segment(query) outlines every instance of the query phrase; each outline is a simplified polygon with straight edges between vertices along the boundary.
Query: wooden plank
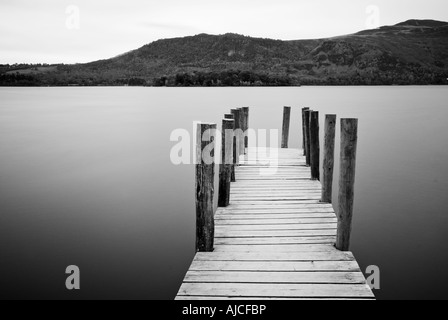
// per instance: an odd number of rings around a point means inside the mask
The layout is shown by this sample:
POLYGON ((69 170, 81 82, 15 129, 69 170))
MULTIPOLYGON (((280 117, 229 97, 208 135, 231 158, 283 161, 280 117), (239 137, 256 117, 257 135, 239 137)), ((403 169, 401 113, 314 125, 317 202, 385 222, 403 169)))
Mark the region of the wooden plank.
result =
POLYGON ((310 180, 308 172, 307 174, 288 174, 282 175, 276 174, 262 175, 256 174, 252 175, 246 174, 245 175, 237 174, 236 177, 238 181, 244 182, 247 180, 264 180, 281 182, 277 184, 280 184, 284 181, 301 181, 305 182, 309 180, 310 180))
POLYGON ((203 253, 201 252, 197 253, 194 259, 196 261, 353 261, 355 256, 350 252, 333 251, 331 252, 313 252, 305 253, 301 252, 293 253, 268 253, 270 254, 262 253, 237 253, 239 252, 231 253, 203 253))
POLYGON ((365 284, 366 280, 361 272, 243 272, 221 271, 188 271, 184 280, 185 283, 249 283, 300 284, 365 284))
POLYGON ((219 283, 184 283, 181 287, 178 295, 223 296, 230 296, 241 297, 245 296, 258 297, 310 297, 314 298, 337 297, 347 298, 368 297, 372 298, 374 297, 367 285, 363 284, 283 284, 279 285, 267 284, 259 284, 219 283))
POLYGON ((332 218, 307 218, 299 219, 301 218, 291 219, 258 219, 254 221, 254 219, 237 220, 227 219, 220 219, 216 220, 216 226, 227 226, 248 225, 252 226, 263 225, 270 225, 274 224, 279 225, 293 225, 300 224, 298 225, 317 224, 328 224, 332 223, 336 225, 337 221, 336 217, 332 218))
POLYGON ((303 180, 290 180, 276 181, 272 180, 260 181, 253 181, 247 180, 249 181, 240 181, 232 184, 232 188, 266 188, 287 187, 296 188, 313 187, 317 187, 321 188, 321 185, 311 181, 303 180))
POLYGON ((283 230, 316 230, 337 229, 337 222, 331 223, 302 224, 272 224, 272 221, 271 224, 258 225, 254 224, 250 225, 216 225, 216 232, 239 231, 260 231, 283 230))
MULTIPOLYGON (((276 171, 280 173, 288 172, 305 172, 307 168, 308 167, 302 166, 304 167, 289 167, 291 168, 286 167, 276 168, 277 169, 276 171)), ((241 166, 236 170, 240 173, 259 173, 260 171, 260 169, 266 169, 266 167, 255 168, 253 167, 247 167, 241 166)))
POLYGON ((320 191, 319 186, 312 186, 307 188, 306 186, 279 186, 275 187, 251 187, 245 188, 241 187, 232 189, 230 193, 237 194, 257 194, 261 193, 268 194, 277 193, 281 194, 290 193, 299 193, 303 194, 308 193, 319 193, 320 191))
POLYGON ((298 262, 270 261, 200 261, 196 260, 191 263, 190 271, 256 271, 279 272, 356 272, 360 272, 359 264, 355 261, 317 261, 313 262, 307 261, 298 262))
POLYGON ((295 167, 300 168, 306 165, 305 162, 288 161, 284 160, 278 161, 273 159, 271 160, 256 160, 252 161, 240 160, 240 164, 245 166, 246 167, 255 167, 272 168, 291 167, 295 167))
POLYGON ((258 202, 247 203, 243 204, 239 204, 231 203, 229 207, 225 208, 219 208, 216 212, 222 212, 231 211, 235 209, 278 209, 282 208, 289 209, 306 209, 313 208, 324 209, 322 208, 329 209, 333 209, 332 204, 316 203, 307 203, 299 201, 267 202, 258 201, 258 202))
POLYGON ((256 191, 261 190, 259 191, 267 190, 265 191, 276 190, 299 190, 303 191, 310 190, 319 190, 322 188, 318 185, 299 184, 293 185, 285 185, 280 184, 276 185, 263 185, 259 186, 255 185, 233 185, 232 189, 232 193, 234 191, 242 191, 240 192, 249 191, 256 191))
POLYGON ((216 223, 220 223, 222 221, 231 221, 236 223, 241 220, 244 221, 252 221, 254 224, 258 221, 263 221, 276 220, 281 224, 284 220, 299 219, 310 219, 317 218, 315 219, 324 218, 332 218, 336 217, 334 213, 311 213, 293 214, 295 213, 283 214, 279 213, 275 214, 269 214, 252 214, 244 215, 246 214, 230 215, 225 215, 223 214, 215 216, 216 223))
POLYGON ((272 245, 281 244, 323 244, 334 245, 337 236, 319 236, 309 237, 303 236, 299 237, 296 237, 263 237, 241 238, 219 238, 215 239, 215 244, 218 245, 263 245, 268 244, 272 245))
POLYGON ((306 194, 304 195, 293 195, 287 196, 289 195, 281 196, 262 196, 236 195, 232 195, 230 199, 232 200, 230 201, 272 201, 293 200, 313 200, 318 201, 322 198, 320 194, 306 194))
POLYGON ((259 186, 253 185, 241 186, 233 186, 231 192, 236 193, 260 192, 263 191, 267 192, 274 191, 280 192, 281 191, 300 191, 302 192, 311 191, 315 192, 321 190, 320 186, 316 185, 304 185, 306 184, 300 185, 301 184, 293 185, 284 185, 278 184, 280 185, 267 185, 259 186))
POLYGON ((303 180, 309 177, 310 174, 307 172, 281 173, 277 172, 271 172, 267 173, 236 173, 237 181, 239 176, 240 180, 242 179, 240 178, 258 178, 267 180, 268 177, 270 181, 273 178, 278 178, 280 181, 285 179, 286 178, 289 180, 303 180))
POLYGON ((254 196, 259 195, 299 195, 316 194, 320 194, 320 190, 317 189, 313 190, 293 190, 289 189, 277 190, 265 190, 262 189, 258 190, 249 190, 239 191, 235 190, 231 191, 231 194, 235 196, 242 195, 254 196))
POLYGON ((272 194, 281 194, 279 195, 286 194, 298 194, 319 193, 320 189, 316 187, 314 188, 305 189, 286 187, 279 187, 279 188, 272 189, 274 188, 265 189, 261 188, 253 189, 235 189, 231 190, 230 194, 240 195, 247 194, 272 194))
POLYGON ((231 301, 235 300, 237 301, 241 300, 246 301, 265 301, 269 300, 294 301, 326 301, 374 301, 377 299, 371 298, 351 298, 353 299, 347 298, 284 298, 262 297, 220 297, 214 296, 216 297, 194 296, 179 296, 174 299, 180 301, 195 301, 206 300, 231 301))
POLYGON ((264 214, 296 214, 294 215, 303 214, 331 213, 334 214, 334 210, 330 208, 318 207, 314 208, 310 207, 299 208, 279 206, 257 206, 254 208, 246 207, 242 207, 238 209, 221 211, 217 212, 214 217, 220 216, 221 214, 226 215, 230 214, 235 215, 239 215, 241 214, 246 215, 255 214, 259 215, 264 214))
POLYGON ((333 245, 323 244, 292 244, 288 245, 279 244, 275 245, 217 245, 214 252, 271 252, 328 252, 337 250, 333 245))
MULTIPOLYGON (((277 172, 305 172, 307 168, 305 166, 301 167, 296 167, 298 166, 288 168, 284 166, 280 168, 275 168, 277 172)), ((251 172, 255 173, 259 173, 260 171, 260 169, 266 169, 266 167, 255 168, 253 167, 248 167, 240 166, 237 171, 241 173, 251 173, 251 172)))
POLYGON ((292 204, 290 205, 297 204, 319 204, 320 202, 321 201, 313 200, 287 200, 279 202, 271 201, 250 201, 234 200, 233 203, 235 205, 268 205, 275 206, 279 205, 281 206, 285 204, 292 204))
POLYGON ((283 160, 288 160, 296 162, 303 161, 305 161, 305 158, 298 155, 294 153, 286 154, 280 153, 276 154, 275 152, 270 153, 272 154, 257 153, 259 154, 254 153, 250 153, 246 155, 245 159, 249 161, 260 160, 278 160, 276 159, 283 160))
POLYGON ((316 191, 308 191, 304 192, 298 191, 283 191, 278 192, 276 191, 268 192, 264 191, 255 192, 257 191, 252 192, 232 193, 231 192, 231 197, 236 198, 242 198, 259 200, 261 200, 257 198, 268 198, 264 200, 269 200, 270 197, 276 197, 281 198, 286 197, 290 198, 291 197, 297 197, 301 198, 309 196, 315 197, 316 195, 320 195, 320 193, 317 189, 316 191))
POLYGON ((226 231, 224 232, 220 230, 216 230, 215 234, 216 238, 233 238, 262 237, 283 237, 306 236, 336 236, 336 230, 290 230, 256 231, 226 231))
POLYGON ((276 214, 284 214, 282 215, 289 214, 297 215, 306 214, 313 214, 328 213, 335 214, 333 210, 329 208, 296 208, 280 207, 278 208, 274 206, 268 207, 270 206, 262 207, 258 208, 242 207, 239 209, 235 209, 232 211, 221 211, 215 214, 215 217, 219 217, 221 215, 260 215, 267 214, 271 215, 276 214))

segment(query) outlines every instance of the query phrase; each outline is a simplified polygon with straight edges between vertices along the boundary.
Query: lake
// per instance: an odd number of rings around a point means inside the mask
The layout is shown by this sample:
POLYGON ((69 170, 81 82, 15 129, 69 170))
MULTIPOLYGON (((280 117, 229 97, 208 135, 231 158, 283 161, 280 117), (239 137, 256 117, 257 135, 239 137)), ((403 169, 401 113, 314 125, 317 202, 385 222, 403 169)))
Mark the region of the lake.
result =
MULTIPOLYGON (((194 165, 172 165, 169 152, 176 143, 169 141, 172 130, 183 128, 192 131, 194 120, 220 123, 224 113, 235 107, 251 106, 250 125, 256 129, 281 129, 283 105, 293 106, 290 147, 301 147, 301 108, 306 106, 321 112, 321 129, 325 114, 334 113, 341 117, 359 117, 359 136, 354 218, 351 248, 364 271, 371 264, 381 268, 381 290, 374 292, 379 299, 448 299, 448 275, 443 272, 448 266, 448 124, 448 87, 317 87, 281 88, 0 88, 0 298, 63 299, 174 299, 193 257, 195 237, 194 165), (81 290, 72 293, 65 289, 65 267, 76 264, 81 269, 81 290)), ((334 180, 337 187, 338 169, 334 180)))

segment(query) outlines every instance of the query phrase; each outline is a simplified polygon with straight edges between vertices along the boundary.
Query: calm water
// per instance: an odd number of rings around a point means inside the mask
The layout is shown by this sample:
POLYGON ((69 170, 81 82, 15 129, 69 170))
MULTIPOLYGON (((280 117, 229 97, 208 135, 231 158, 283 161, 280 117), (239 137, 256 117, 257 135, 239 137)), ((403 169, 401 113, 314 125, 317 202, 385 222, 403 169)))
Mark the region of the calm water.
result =
POLYGON ((382 289, 375 294, 381 299, 447 298, 448 268, 448 125, 448 87, 306 87, 302 88, 28 88, 19 89, 0 88, 0 298, 110 298, 173 299, 194 254, 194 166, 173 166, 170 161, 170 133, 177 128, 192 130, 192 120, 219 122, 225 112, 234 107, 251 106, 251 127, 281 129, 282 105, 294 105, 291 147, 300 147, 300 107, 307 106, 322 111, 321 122, 325 113, 336 113, 340 117, 358 117, 360 122, 355 212, 353 229, 352 248, 363 269, 370 265, 378 265, 382 272, 382 289), (65 288, 65 267, 74 264, 81 268, 81 291, 69 293, 65 288))

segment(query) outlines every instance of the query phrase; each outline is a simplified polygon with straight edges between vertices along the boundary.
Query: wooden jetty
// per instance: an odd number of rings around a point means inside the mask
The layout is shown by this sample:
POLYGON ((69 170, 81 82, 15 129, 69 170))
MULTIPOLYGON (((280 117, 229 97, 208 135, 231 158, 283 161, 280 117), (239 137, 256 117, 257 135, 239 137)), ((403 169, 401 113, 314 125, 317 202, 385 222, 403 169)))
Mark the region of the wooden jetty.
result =
MULTIPOLYGON (((342 212, 338 218, 328 198, 331 189, 333 165, 335 116, 327 116, 323 176, 327 177, 323 186, 312 170, 318 170, 314 164, 307 165, 307 149, 312 159, 318 159, 316 147, 316 137, 304 139, 304 150, 288 148, 289 123, 283 125, 282 149, 248 148, 247 140, 237 148, 238 162, 228 156, 240 143, 241 135, 237 133, 233 136, 223 134, 223 159, 227 159, 220 168, 220 208, 214 213, 209 205, 213 202, 213 179, 204 175, 215 164, 198 164, 197 172, 201 173, 196 184, 197 197, 198 231, 197 253, 187 273, 177 296, 176 300, 259 300, 274 299, 287 300, 328 299, 335 300, 358 299, 375 299, 352 253, 347 251, 351 224, 351 212, 342 212), (226 188, 234 162, 240 163, 235 168, 235 182, 226 188), (268 170, 274 162, 275 170, 268 170), (323 196, 328 201, 322 202, 323 196)), ((351 181, 342 180, 341 187, 346 189, 339 193, 342 210, 352 210, 353 197, 351 181)), ((311 120, 311 135, 319 134, 316 125, 316 114, 312 113, 302 117, 311 120)), ((231 117, 227 115, 222 128, 240 128, 239 124, 230 124, 231 117)), ((355 165, 346 159, 341 163, 349 168, 344 168, 344 175, 355 165)), ((238 120, 244 129, 248 128, 248 110, 245 121, 238 120)), ((290 109, 285 109, 285 121, 290 122, 290 109)), ((353 138, 348 147, 353 152, 353 138)), ((303 123, 304 133, 308 125, 303 123)), ((211 129, 208 124, 203 129, 211 129)))

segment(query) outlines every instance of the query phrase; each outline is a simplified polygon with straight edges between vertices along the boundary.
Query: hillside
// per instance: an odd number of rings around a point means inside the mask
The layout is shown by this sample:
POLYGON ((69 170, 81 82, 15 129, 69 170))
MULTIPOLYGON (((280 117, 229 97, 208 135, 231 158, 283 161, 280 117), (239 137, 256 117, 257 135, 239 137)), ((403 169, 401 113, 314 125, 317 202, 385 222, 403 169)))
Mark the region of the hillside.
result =
POLYGON ((1 66, 0 84, 12 85, 22 83, 44 85, 163 85, 177 86, 256 85, 365 85, 396 84, 448 84, 448 23, 430 20, 410 20, 399 24, 328 39, 285 41, 255 38, 235 34, 215 35, 201 34, 189 37, 160 40, 114 58, 85 64, 31 67, 16 68, 1 66))

